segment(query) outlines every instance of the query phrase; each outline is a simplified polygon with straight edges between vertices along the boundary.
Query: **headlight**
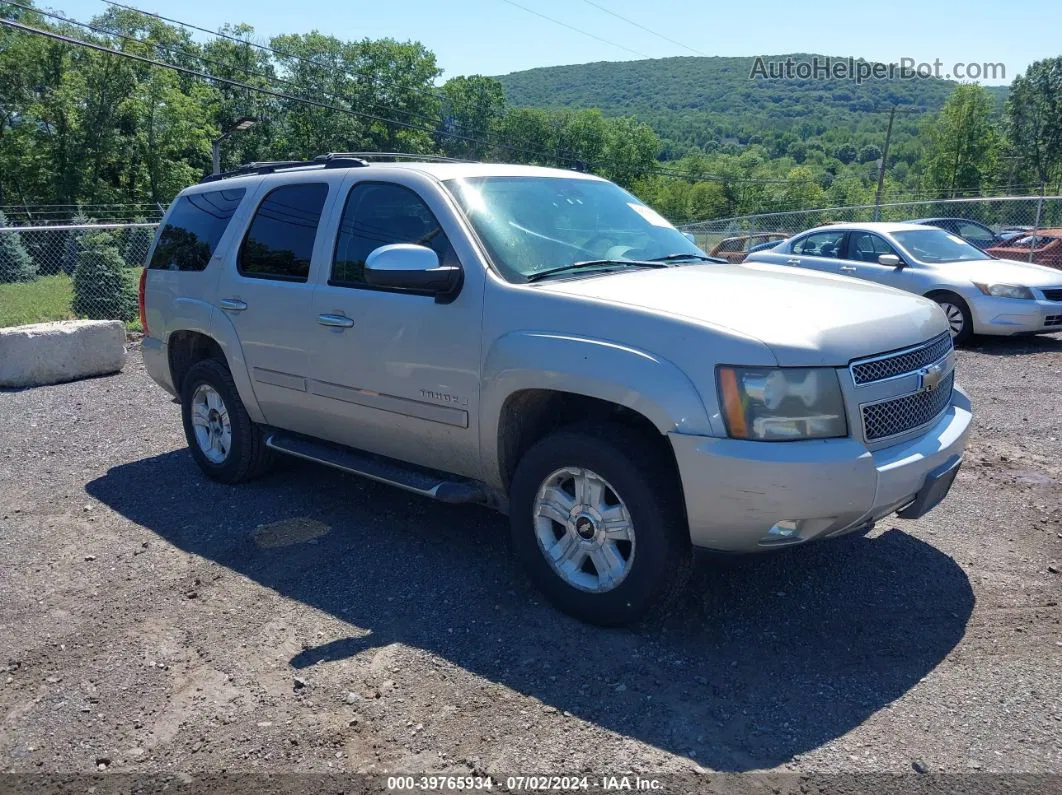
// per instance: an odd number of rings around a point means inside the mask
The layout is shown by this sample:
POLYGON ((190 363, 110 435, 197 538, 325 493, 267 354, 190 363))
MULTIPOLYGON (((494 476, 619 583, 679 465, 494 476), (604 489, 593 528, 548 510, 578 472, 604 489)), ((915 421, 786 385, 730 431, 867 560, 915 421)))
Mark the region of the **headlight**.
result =
POLYGON ((719 367, 717 373, 721 402, 729 436, 734 438, 769 441, 840 437, 848 435, 842 394, 836 372, 829 368, 763 368, 719 367))
POLYGON ((991 284, 973 283, 983 294, 996 297, 1003 297, 1017 299, 1033 300, 1034 296, 1029 288, 1025 286, 1002 284, 991 284))

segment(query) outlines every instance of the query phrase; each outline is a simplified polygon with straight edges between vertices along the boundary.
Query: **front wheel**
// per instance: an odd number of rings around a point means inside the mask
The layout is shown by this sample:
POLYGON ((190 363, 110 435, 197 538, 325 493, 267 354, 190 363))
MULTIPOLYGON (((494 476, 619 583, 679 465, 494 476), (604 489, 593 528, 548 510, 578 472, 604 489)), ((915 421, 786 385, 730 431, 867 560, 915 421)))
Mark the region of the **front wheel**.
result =
POLYGON ((937 303, 946 316, 953 342, 957 346, 966 342, 973 336, 973 325, 970 311, 965 301, 958 296, 950 293, 939 293, 928 296, 937 303))
POLYGON ((270 449, 266 447, 260 427, 251 420, 240 398, 231 374, 225 363, 215 359, 199 361, 190 368, 183 381, 181 393, 182 417, 186 438, 193 457, 205 474, 218 481, 233 484, 256 477, 267 468, 272 458, 270 449))
POLYGON ((692 568, 692 554, 675 467, 662 443, 618 425, 557 431, 534 445, 519 462, 510 490, 510 516, 514 550, 533 582, 558 608, 588 623, 611 626, 633 623, 654 614, 662 614, 687 581, 692 568))

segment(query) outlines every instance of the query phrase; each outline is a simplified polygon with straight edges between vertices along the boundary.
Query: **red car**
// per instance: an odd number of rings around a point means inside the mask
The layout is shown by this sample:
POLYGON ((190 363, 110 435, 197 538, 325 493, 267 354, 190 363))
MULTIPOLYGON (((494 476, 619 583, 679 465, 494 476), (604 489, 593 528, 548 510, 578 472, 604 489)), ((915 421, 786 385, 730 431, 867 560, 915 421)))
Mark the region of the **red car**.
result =
POLYGON ((996 257, 1025 262, 1029 261, 1030 249, 1032 253, 1032 262, 1041 265, 1062 269, 1062 228, 1039 229, 1035 234, 1022 235, 1004 243, 987 249, 988 253, 996 257))
POLYGON ((724 239, 709 252, 710 256, 722 258, 732 263, 741 263, 748 254, 761 248, 766 248, 783 241, 789 237, 786 233, 778 232, 766 232, 732 237, 724 239))

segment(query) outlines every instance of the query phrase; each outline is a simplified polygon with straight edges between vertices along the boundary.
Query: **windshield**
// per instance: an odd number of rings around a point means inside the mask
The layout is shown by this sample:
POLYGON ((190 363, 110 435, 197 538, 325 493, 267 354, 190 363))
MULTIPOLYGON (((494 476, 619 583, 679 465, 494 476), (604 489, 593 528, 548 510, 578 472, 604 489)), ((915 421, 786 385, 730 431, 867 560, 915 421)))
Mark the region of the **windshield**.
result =
POLYGON ((925 229, 925 230, 893 232, 892 236, 919 261, 929 264, 949 263, 991 259, 991 256, 960 238, 941 229, 925 229))
POLYGON ((555 177, 476 177, 450 180, 445 183, 464 211, 495 265, 508 281, 523 282, 540 272, 592 261, 607 269, 602 260, 643 261, 677 254, 703 258, 704 253, 655 211, 613 183, 587 179, 555 177))

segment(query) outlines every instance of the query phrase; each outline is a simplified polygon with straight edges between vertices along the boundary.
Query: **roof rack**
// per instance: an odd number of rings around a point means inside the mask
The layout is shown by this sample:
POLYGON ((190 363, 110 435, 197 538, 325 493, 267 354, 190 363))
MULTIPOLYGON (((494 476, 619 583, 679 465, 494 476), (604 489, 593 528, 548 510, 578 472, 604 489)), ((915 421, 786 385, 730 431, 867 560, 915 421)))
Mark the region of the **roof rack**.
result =
POLYGON ((200 180, 200 184, 241 176, 267 174, 282 170, 305 168, 339 168, 364 167, 370 165, 367 161, 358 157, 342 155, 324 155, 308 161, 299 160, 254 162, 240 166, 235 169, 217 174, 208 175, 200 180))
POLYGON ((380 160, 384 159, 399 160, 410 160, 426 162, 453 163, 468 163, 477 161, 440 156, 398 152, 343 152, 339 153, 330 153, 318 156, 315 160, 327 160, 331 158, 353 158, 367 160, 380 160))

